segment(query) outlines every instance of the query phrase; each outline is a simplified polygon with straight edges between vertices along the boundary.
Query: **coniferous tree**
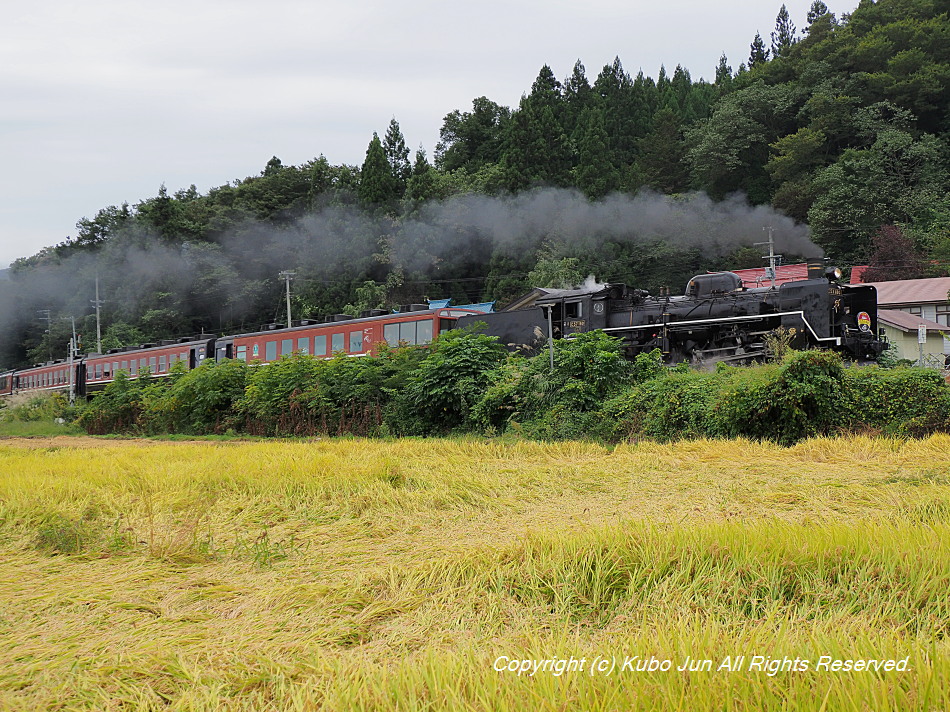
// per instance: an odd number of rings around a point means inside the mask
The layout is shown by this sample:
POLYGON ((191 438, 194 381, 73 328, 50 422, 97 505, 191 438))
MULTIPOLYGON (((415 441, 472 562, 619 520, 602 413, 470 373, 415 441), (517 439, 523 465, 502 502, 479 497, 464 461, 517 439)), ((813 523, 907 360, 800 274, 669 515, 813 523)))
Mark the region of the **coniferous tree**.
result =
POLYGON ((382 143, 384 152, 391 169, 397 192, 400 196, 404 193, 407 182, 411 174, 411 165, 409 159, 409 151, 397 120, 393 116, 382 143))
POLYGON ((771 53, 773 58, 785 55, 790 47, 798 41, 795 36, 796 29, 790 18, 788 11, 783 3, 776 18, 775 31, 771 33, 771 53))
POLYGON ((612 162, 607 146, 607 135, 604 125, 604 115, 602 110, 596 107, 585 110, 579 126, 584 130, 578 142, 578 164, 575 169, 574 183, 591 199, 600 198, 619 188, 620 176, 612 162))
POLYGON ((362 202, 369 206, 384 206, 390 204, 397 196, 397 185, 392 173, 392 169, 377 133, 374 132, 373 137, 368 147, 365 159, 361 169, 359 188, 359 196, 362 202))
POLYGON ((566 103, 562 124, 566 134, 571 134, 580 123, 583 112, 590 106, 593 99, 592 89, 587 79, 584 65, 578 59, 573 68, 572 73, 565 81, 563 87, 563 95, 566 103))
POLYGON ((568 185, 572 159, 569 142, 562 123, 564 105, 560 84, 549 67, 544 65, 533 85, 531 94, 523 97, 518 110, 509 124, 504 153, 505 182, 509 190, 519 190, 536 183, 555 185, 568 185))
POLYGON ((715 76, 715 85, 720 92, 723 93, 731 89, 733 82, 733 72, 731 67, 728 63, 726 55, 722 54, 716 69, 715 76))
POLYGON ((809 27, 817 21, 821 17, 829 13, 829 10, 826 4, 820 0, 814 0, 810 8, 806 18, 809 27))
POLYGON ((765 63, 769 57, 769 50, 766 49, 761 35, 757 32, 753 41, 750 46, 749 69, 753 69, 755 67, 765 63))
POLYGON ((415 159, 407 185, 406 195, 409 199, 421 202, 434 197, 433 192, 435 181, 434 170, 428 161, 424 150, 421 145, 415 154, 415 159))
POLYGON ((688 165, 686 161, 686 147, 682 134, 682 123, 678 114, 669 108, 665 107, 658 111, 653 121, 653 131, 641 141, 642 146, 641 155, 638 161, 639 172, 644 184, 656 191, 668 194, 682 192, 688 187, 689 179, 688 165))

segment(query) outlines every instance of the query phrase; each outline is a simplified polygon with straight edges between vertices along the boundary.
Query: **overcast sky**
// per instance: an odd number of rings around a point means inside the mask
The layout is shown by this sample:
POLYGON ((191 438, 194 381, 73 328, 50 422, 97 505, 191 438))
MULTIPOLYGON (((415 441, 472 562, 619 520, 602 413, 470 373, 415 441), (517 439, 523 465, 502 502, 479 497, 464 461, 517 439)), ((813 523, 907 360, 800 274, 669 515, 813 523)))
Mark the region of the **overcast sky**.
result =
MULTIPOLYGON (((361 164, 374 130, 382 135, 395 115, 413 152, 422 143, 431 160, 443 117, 453 109, 471 110, 471 100, 481 95, 513 107, 546 63, 562 80, 580 58, 591 81, 617 55, 628 72, 656 76, 661 63, 670 72, 680 63, 696 78, 710 79, 723 52, 734 69, 747 59, 756 30, 768 42, 781 2, 685 0, 571 0, 485 0, 463 3, 429 0, 325 2, 321 0, 123 0, 47 0, 41 3, 7 3, 0 32, 0 156, 3 160, 0 190, 0 267, 74 235, 76 221, 110 205, 131 204, 155 195, 162 183, 172 192, 195 184, 200 191, 258 173, 273 154, 287 164, 300 164, 323 153, 331 163, 361 164)), ((803 27, 811 0, 786 1, 794 25, 803 27)), ((854 7, 827 2, 838 15, 854 7)))

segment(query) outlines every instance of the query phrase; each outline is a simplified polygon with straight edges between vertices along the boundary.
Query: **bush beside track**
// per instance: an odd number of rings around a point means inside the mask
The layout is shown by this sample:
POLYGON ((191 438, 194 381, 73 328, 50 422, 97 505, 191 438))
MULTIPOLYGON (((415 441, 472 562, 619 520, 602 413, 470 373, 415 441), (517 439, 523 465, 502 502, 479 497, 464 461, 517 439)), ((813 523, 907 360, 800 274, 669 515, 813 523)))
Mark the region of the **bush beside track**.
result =
POLYGON ((553 372, 547 353, 531 358, 506 354, 494 338, 468 331, 443 334, 429 349, 387 349, 376 357, 319 359, 298 354, 261 368, 235 361, 209 362, 192 371, 177 370, 166 380, 147 382, 120 377, 80 411, 76 422, 90 434, 244 434, 270 436, 353 435, 389 436, 446 434, 450 432, 513 433, 535 439, 593 439, 616 442, 647 438, 663 441, 700 437, 746 437, 789 445, 814 435, 865 432, 918 436, 950 430, 950 389, 939 372, 923 369, 848 366, 834 353, 819 351, 791 352, 779 362, 753 367, 720 366, 715 372, 694 372, 683 365, 665 368, 659 352, 640 355, 632 362, 623 358, 619 341, 598 332, 555 343, 553 372))

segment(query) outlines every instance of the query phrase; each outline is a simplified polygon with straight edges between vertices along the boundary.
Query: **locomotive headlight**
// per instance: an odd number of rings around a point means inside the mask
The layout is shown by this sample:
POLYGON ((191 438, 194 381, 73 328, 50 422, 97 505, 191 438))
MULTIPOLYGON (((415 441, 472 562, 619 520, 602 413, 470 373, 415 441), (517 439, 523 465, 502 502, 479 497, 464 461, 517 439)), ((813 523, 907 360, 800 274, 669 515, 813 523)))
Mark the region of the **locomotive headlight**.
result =
POLYGON ((836 267, 826 269, 826 277, 830 280, 840 280, 843 274, 841 268, 836 267))

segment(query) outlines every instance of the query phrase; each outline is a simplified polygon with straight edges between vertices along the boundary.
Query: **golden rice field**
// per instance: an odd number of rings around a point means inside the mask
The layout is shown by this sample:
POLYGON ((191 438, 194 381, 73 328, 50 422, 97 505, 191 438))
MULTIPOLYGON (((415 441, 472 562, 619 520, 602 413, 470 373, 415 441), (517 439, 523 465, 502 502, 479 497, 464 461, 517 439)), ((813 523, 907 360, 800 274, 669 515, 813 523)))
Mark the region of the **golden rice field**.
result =
POLYGON ((948 710, 950 701, 950 436, 918 441, 860 437, 811 440, 788 449, 738 440, 619 446, 450 440, 173 443, 63 438, 0 440, 0 709, 59 710, 808 710, 948 710))

